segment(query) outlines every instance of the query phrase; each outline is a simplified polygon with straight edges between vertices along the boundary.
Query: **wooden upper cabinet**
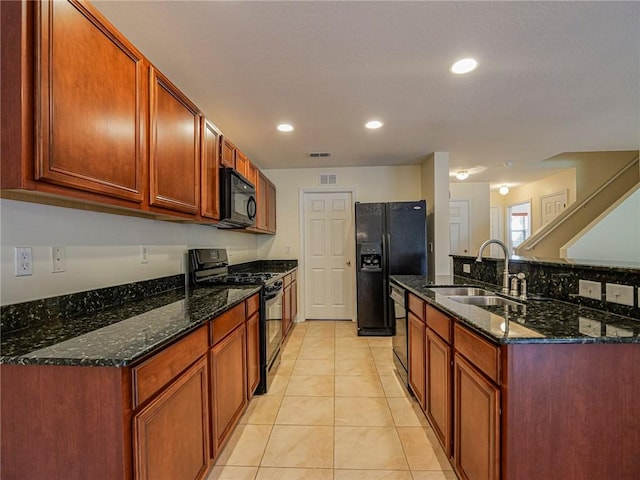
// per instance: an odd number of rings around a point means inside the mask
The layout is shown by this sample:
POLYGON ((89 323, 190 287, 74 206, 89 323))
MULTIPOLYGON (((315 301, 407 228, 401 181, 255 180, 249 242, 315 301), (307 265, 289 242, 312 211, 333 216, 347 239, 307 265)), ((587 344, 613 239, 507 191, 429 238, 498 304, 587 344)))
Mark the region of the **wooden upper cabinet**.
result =
POLYGON ((271 233, 276 233, 276 187, 272 182, 268 181, 267 184, 267 231, 271 233))
POLYGON ((256 229, 262 231, 266 231, 267 226, 268 214, 267 197, 268 193, 267 186, 268 179, 259 171, 257 180, 256 189, 257 212, 256 219, 256 229))
POLYGON ((151 67, 150 75, 150 205, 176 211, 194 214, 199 211, 200 183, 200 113, 197 107, 160 72, 151 67))
POLYGON ((235 168, 236 152, 236 148, 234 144, 223 135, 221 145, 221 153, 220 162, 221 166, 223 166, 231 168, 235 168))
POLYGON ((201 180, 201 216, 209 218, 219 220, 220 216, 219 175, 219 144, 220 134, 209 121, 203 119, 202 134, 201 180))
POLYGON ((236 149, 235 168, 243 177, 248 178, 248 174, 249 162, 248 158, 240 151, 236 149))
POLYGON ((246 177, 249 182, 257 188, 258 176, 259 169, 250 161, 248 161, 247 177, 246 175, 246 177))
POLYGON ((36 143, 35 180, 141 203, 144 195, 146 92, 146 64, 143 56, 88 3, 72 1, 38 2, 36 8, 35 113, 36 143))

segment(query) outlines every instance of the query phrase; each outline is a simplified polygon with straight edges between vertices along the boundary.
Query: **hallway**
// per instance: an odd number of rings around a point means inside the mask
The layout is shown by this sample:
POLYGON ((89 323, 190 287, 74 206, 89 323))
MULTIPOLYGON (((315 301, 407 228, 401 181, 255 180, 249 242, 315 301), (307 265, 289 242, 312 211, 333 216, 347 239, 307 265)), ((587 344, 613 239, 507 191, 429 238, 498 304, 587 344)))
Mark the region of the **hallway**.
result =
POLYGON ((390 337, 358 337, 353 322, 310 321, 295 325, 283 349, 281 364, 268 394, 254 397, 229 441, 219 456, 207 480, 455 480, 455 476, 420 408, 398 381, 394 373, 390 337))

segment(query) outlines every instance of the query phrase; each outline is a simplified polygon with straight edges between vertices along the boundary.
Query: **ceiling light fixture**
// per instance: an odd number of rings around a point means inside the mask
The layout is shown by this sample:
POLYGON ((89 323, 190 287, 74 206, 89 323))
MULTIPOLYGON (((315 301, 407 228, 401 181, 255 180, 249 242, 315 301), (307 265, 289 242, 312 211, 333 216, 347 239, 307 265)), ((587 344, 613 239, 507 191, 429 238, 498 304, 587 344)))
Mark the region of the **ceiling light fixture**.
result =
POLYGON ((450 68, 450 72, 456 74, 465 74, 470 72, 476 69, 477 65, 477 61, 471 58, 467 58, 455 62, 450 68))
POLYGON ((383 126, 383 123, 379 121, 375 120, 374 120, 367 122, 365 125, 366 128, 371 129, 377 129, 383 126))
POLYGON ((277 125, 277 130, 279 130, 281 132, 290 132, 294 129, 292 125, 284 123, 277 125))
POLYGON ((455 174, 456 178, 460 180, 464 180, 468 178, 469 176, 469 172, 466 170, 460 170, 455 174))
POLYGON ((499 189, 499 193, 504 196, 505 194, 506 196, 509 192, 510 191, 508 186, 504 185, 502 185, 499 189))

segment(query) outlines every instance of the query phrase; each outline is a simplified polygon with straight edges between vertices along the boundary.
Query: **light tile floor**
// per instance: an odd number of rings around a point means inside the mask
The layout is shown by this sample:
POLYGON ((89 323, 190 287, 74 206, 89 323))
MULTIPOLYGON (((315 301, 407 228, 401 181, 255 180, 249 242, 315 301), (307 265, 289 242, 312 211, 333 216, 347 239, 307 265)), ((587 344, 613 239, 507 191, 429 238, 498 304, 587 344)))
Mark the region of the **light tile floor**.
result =
POLYGON ((266 395, 254 397, 209 475, 208 480, 452 480, 457 478, 418 405, 395 376, 390 337, 358 337, 354 322, 308 321, 296 325, 282 350, 282 361, 269 391, 266 395))

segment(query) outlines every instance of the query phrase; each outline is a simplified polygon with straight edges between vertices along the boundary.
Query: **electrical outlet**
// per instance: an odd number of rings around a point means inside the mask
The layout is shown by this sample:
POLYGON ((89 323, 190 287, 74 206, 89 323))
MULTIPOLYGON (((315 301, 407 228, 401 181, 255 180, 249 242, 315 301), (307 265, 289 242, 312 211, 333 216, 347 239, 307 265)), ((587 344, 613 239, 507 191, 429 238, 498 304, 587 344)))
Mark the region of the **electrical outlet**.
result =
POLYGON ((471 271, 470 264, 463 264, 463 273, 471 273, 471 271))
POLYGON ((53 246, 52 249, 52 273, 57 273, 64 272, 66 268, 66 252, 64 246, 53 246))
POLYGON ((583 280, 579 280, 579 295, 583 297, 598 300, 602 300, 602 294, 601 283, 592 281, 583 280))
POLYGON ((33 274, 33 270, 32 247, 15 247, 15 276, 29 276, 33 274))
POLYGON ((149 263, 148 254, 148 247, 144 245, 140 245, 140 262, 141 264, 145 264, 149 263))
POLYGON ((287 246, 284 247, 284 253, 286 254, 290 254, 291 252, 291 247, 287 245, 287 246))
POLYGON ((634 301, 633 296, 634 288, 631 286, 606 283, 606 300, 609 302, 616 303, 629 306, 634 306, 634 301))

